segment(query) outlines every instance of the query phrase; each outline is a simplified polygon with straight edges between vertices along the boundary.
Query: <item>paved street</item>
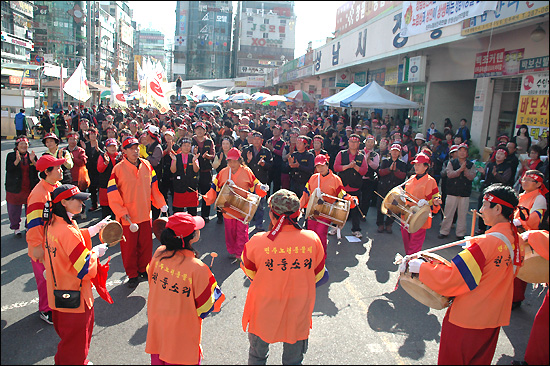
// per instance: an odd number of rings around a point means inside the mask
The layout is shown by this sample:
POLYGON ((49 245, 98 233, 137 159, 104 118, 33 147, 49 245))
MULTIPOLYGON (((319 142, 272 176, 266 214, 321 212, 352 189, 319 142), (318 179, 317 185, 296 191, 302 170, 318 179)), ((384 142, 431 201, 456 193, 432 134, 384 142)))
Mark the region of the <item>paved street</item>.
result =
MULTIPOLYGON (((349 243, 343 236, 351 234, 349 224, 343 229, 341 242, 330 236, 327 264, 330 275, 329 283, 318 289, 308 351, 304 360, 304 364, 436 364, 440 330, 445 311, 431 309, 417 302, 400 288, 394 291, 398 275, 397 266, 392 264, 396 252, 404 254, 401 236, 396 224, 393 234, 376 234, 375 209, 370 208, 366 222, 361 222, 363 237, 362 243, 349 243)), ((2 348, 0 363, 5 364, 53 364, 59 338, 52 326, 39 319, 36 287, 24 237, 17 240, 9 228, 4 189, 5 167, 2 171, 1 206, 1 344, 2 348)), ((146 300, 149 286, 144 281, 134 290, 127 288, 120 253, 120 245, 107 250, 111 265, 108 287, 115 304, 110 305, 98 297, 95 303, 95 323, 89 359, 96 364, 150 364, 150 357, 144 352, 147 332, 146 300)), ((208 253, 215 250, 220 256, 214 260, 212 270, 226 298, 220 313, 209 316, 203 323, 203 364, 243 364, 247 363, 248 339, 241 325, 241 318, 249 282, 240 268, 227 256, 223 235, 223 225, 218 225, 213 215, 213 219, 201 232, 201 240, 195 245, 207 265, 212 261, 208 253)), ((509 365, 514 358, 522 361, 533 319, 547 289, 529 287, 523 305, 512 313, 511 324, 501 331, 493 363, 509 365)), ((437 216, 423 248, 433 247, 455 239, 453 231, 447 240, 436 239, 441 216, 437 216)), ((282 346, 278 344, 272 346, 268 364, 281 364, 282 346)), ((7 153, 13 148, 13 141, 3 140, 1 158, 4 165, 7 153)), ((450 260, 460 249, 456 246, 437 253, 450 260)), ((32 139, 30 149, 40 155, 45 149, 40 141, 32 139)), ((85 227, 99 221, 100 212, 94 212, 80 226, 85 227)), ((160 243, 155 239, 153 243, 155 249, 160 243)), ((97 236, 93 241, 94 245, 99 243, 97 236)), ((472 197, 471 208, 475 205, 472 197)))

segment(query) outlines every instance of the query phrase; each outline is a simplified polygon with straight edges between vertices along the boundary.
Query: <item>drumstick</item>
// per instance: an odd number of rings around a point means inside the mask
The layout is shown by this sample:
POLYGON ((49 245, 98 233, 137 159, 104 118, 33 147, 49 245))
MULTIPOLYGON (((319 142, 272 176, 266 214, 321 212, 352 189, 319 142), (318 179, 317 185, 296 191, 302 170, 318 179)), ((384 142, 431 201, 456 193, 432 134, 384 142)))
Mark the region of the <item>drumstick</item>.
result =
POLYGON ((474 214, 473 215, 471 229, 471 235, 473 238, 475 230, 475 225, 477 217, 477 211, 478 210, 474 209, 470 211, 474 214))
POLYGON ((214 258, 218 256, 216 252, 211 252, 210 254, 212 258, 210 267, 212 267, 214 258))
POLYGON ((363 219, 364 217, 365 219, 365 216, 362 212, 359 206, 360 205, 356 205, 356 207, 359 211, 363 219))

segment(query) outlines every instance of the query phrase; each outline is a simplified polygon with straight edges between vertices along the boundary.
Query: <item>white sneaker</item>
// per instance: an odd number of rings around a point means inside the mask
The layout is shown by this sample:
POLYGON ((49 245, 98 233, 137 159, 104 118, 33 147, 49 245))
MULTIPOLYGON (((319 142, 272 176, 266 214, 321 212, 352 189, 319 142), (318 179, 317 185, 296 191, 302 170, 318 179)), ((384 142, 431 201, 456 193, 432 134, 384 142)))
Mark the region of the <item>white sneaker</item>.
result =
POLYGON ((22 235, 20 230, 19 229, 15 229, 17 230, 14 230, 14 235, 17 237, 21 237, 22 235))
POLYGON ((329 227, 328 235, 332 235, 330 236, 336 235, 337 231, 337 229, 333 227, 331 227, 330 229, 329 227))
POLYGON ((362 233, 360 231, 356 231, 351 233, 357 238, 362 238, 362 233))

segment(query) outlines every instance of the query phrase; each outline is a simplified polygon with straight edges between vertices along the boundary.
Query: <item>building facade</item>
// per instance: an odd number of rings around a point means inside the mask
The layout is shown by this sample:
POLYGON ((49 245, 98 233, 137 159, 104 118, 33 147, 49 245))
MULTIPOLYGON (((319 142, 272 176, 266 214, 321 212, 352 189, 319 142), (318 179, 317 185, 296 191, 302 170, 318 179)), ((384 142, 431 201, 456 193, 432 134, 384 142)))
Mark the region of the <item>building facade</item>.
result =
POLYGON ((231 53, 232 1, 178 1, 176 9, 176 28, 175 32, 173 70, 174 78, 181 76, 183 80, 198 79, 217 79, 230 77, 231 65, 231 53))
MULTIPOLYGON (((432 121, 443 132, 444 118, 450 118, 456 130, 462 117, 467 119, 474 144, 481 150, 486 146, 493 146, 499 134, 515 135, 518 125, 527 122, 532 137, 536 140, 548 133, 548 89, 540 91, 544 96, 528 105, 522 93, 522 84, 526 78, 548 84, 548 2, 534 3, 495 3, 496 10, 454 24, 406 37, 401 36, 403 2, 379 2, 377 9, 371 4, 363 9, 361 1, 343 5, 337 15, 339 36, 313 51, 269 73, 265 80, 272 92, 284 93, 296 89, 312 92, 319 99, 333 95, 353 82, 362 86, 374 80, 390 91, 420 105, 418 109, 404 110, 359 110, 366 115, 372 111, 385 115, 390 114, 395 120, 410 117, 415 130, 424 133, 432 121)), ((421 23, 421 15, 414 23, 421 23)))
POLYGON ((285 62, 294 59, 296 17, 294 13, 294 1, 239 1, 236 17, 235 28, 233 75, 237 77, 263 75, 273 68, 280 66, 285 62))

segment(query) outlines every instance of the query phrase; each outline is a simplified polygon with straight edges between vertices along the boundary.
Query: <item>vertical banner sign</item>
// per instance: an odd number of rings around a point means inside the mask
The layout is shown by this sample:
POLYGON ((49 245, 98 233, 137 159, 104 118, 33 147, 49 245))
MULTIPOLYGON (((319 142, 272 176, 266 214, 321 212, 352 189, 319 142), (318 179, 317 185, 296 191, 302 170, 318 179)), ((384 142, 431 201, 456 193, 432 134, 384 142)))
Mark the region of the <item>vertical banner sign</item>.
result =
POLYGON ((519 73, 520 61, 523 57, 525 48, 521 49, 511 50, 504 52, 504 66, 503 75, 515 75, 519 73))
POLYGON ((534 74, 523 75, 516 121, 516 128, 523 124, 527 125, 529 130, 529 134, 533 139, 538 140, 543 138, 547 138, 549 126, 548 114, 549 94, 549 73, 538 73, 534 74))
POLYGON ((497 76, 501 76, 503 74, 504 62, 504 53, 505 49, 492 50, 494 51, 477 53, 476 55, 474 73, 474 78, 497 76))

